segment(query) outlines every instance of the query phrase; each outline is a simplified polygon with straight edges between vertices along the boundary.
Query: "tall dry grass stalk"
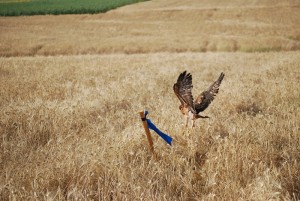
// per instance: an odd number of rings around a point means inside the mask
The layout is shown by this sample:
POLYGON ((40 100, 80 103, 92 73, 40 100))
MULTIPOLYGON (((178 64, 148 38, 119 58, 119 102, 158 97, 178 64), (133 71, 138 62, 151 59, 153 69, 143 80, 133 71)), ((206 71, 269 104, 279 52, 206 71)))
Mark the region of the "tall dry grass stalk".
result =
POLYGON ((276 53, 183 53, 179 54, 163 53, 159 54, 78 56, 33 57, 0 58, 0 129, 1 137, 0 200, 300 200, 300 104, 299 77, 300 61, 299 52, 280 52, 276 53), (178 108, 179 102, 173 92, 171 87, 182 70, 187 70, 193 74, 194 94, 203 91, 222 70, 226 75, 218 95, 210 107, 204 112, 212 118, 197 121, 194 129, 183 128, 183 119, 178 108), (138 113, 145 108, 149 110, 149 116, 157 126, 174 138, 173 146, 168 146, 153 133, 157 158, 152 158, 138 113))

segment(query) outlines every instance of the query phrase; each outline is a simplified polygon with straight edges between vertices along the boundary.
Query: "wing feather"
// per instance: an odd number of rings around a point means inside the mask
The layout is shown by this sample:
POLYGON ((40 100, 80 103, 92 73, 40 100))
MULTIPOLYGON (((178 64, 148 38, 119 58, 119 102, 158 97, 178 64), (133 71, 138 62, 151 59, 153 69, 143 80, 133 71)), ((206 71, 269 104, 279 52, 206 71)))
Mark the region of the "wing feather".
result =
POLYGON ((192 91, 193 86, 192 83, 192 76, 191 74, 184 71, 184 72, 180 74, 178 78, 176 83, 174 84, 173 89, 175 93, 179 100, 180 100, 181 104, 191 107, 192 111, 195 112, 194 108, 194 104, 193 100, 192 91))
POLYGON ((219 90, 220 85, 224 77, 225 76, 223 72, 222 72, 217 80, 211 84, 209 88, 205 91, 204 91, 199 95, 195 101, 194 106, 195 104, 195 109, 197 113, 204 111, 210 104, 214 99, 219 90))

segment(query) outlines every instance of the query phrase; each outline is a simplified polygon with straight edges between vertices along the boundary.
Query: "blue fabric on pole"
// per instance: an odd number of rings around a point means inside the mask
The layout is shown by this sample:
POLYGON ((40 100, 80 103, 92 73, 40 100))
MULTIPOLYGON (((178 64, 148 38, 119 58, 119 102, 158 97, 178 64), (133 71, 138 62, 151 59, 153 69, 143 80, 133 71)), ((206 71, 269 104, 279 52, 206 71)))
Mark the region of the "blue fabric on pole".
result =
POLYGON ((146 118, 146 117, 148 113, 148 111, 143 112, 145 113, 145 117, 148 125, 148 128, 154 131, 162 138, 170 145, 171 145, 172 141, 172 137, 169 136, 164 133, 157 128, 151 121, 151 120, 146 118))

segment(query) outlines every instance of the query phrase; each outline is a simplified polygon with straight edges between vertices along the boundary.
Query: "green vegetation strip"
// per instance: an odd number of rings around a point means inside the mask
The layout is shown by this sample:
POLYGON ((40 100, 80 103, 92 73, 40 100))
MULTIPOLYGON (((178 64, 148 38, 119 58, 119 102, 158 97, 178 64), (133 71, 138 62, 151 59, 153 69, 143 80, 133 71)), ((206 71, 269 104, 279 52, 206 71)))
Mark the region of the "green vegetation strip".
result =
POLYGON ((16 1, 10 0, 11 1, 5 0, 0 0, 0 16, 10 16, 33 15, 44 15, 51 14, 49 15, 70 14, 80 14, 89 13, 91 14, 105 12, 112 9, 122 6, 139 2, 146 1, 144 0, 36 0, 26 1, 14 0, 16 1))

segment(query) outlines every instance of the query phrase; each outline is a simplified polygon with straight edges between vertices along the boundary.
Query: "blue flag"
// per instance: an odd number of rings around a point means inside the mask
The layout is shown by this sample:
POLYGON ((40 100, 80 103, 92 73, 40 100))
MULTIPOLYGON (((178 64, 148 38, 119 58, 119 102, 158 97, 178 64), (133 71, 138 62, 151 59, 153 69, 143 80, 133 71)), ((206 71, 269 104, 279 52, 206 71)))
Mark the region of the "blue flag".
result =
POLYGON ((151 120, 146 118, 146 117, 148 113, 148 111, 145 111, 145 116, 148 126, 148 128, 154 131, 162 138, 170 145, 171 145, 172 141, 172 137, 169 136, 164 133, 157 128, 151 121, 151 120))

